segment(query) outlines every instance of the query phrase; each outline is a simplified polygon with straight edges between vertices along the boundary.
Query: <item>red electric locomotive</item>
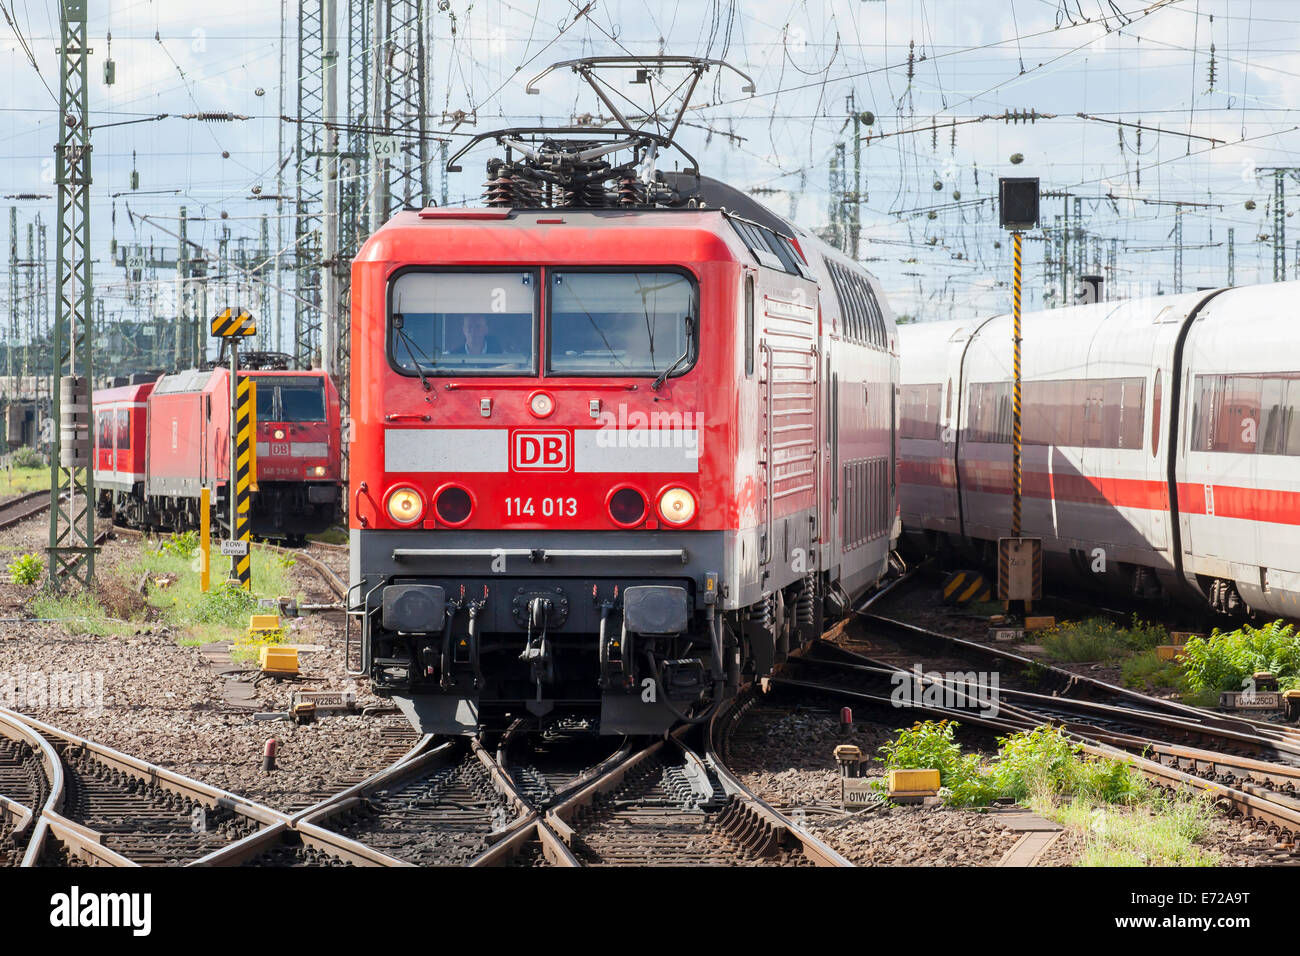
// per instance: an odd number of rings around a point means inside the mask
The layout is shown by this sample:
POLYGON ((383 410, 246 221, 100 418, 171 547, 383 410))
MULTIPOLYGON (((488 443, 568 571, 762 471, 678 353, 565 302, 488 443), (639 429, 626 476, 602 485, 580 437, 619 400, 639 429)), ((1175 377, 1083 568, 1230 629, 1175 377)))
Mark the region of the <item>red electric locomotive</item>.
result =
POLYGON ((590 184, 619 170, 582 174, 590 143, 559 146, 550 140, 535 160, 489 164, 496 208, 407 210, 370 237, 353 264, 350 613, 362 637, 360 670, 424 732, 467 733, 523 716, 614 733, 661 732, 679 718, 701 719, 747 676, 767 674, 794 644, 814 637, 885 572, 896 535, 894 407, 898 369, 894 321, 874 279, 840 253, 728 187, 700 177, 657 174, 651 186, 624 182, 623 205, 590 184), (541 209, 529 171, 576 168, 586 184, 541 209))
MULTIPOLYGON (((198 527, 201 488, 211 488, 214 516, 223 521, 228 513, 229 437, 229 370, 222 367, 169 374, 150 384, 95 392, 97 456, 96 479, 101 514, 114 514, 127 526, 179 530, 198 527)), ((258 485, 252 499, 251 530, 254 535, 297 541, 331 526, 339 519, 340 495, 339 396, 330 378, 320 371, 252 370, 239 373, 254 379, 257 389, 256 429, 258 485)))

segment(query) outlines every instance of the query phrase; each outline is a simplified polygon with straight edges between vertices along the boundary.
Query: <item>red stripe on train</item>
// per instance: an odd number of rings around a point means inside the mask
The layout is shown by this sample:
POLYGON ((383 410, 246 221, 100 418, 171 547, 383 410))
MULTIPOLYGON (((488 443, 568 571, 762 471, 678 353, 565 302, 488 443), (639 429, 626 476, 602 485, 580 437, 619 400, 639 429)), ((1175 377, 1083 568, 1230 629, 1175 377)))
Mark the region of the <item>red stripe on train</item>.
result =
MULTIPOLYGON (((1148 510, 1169 511, 1167 489, 1165 481, 1026 470, 1021 477, 1024 497, 1081 504, 1102 505, 1148 510)), ((1178 484, 1179 508, 1182 513, 1249 520, 1275 524, 1300 525, 1300 492, 1182 482, 1178 484), (1206 487, 1212 489, 1207 500, 1206 487)), ((965 462, 962 468, 963 486, 970 492, 1010 495, 1012 486, 1010 463, 965 462)), ((903 460, 900 464, 900 479, 903 483, 955 489, 955 473, 951 461, 921 460, 903 460)))

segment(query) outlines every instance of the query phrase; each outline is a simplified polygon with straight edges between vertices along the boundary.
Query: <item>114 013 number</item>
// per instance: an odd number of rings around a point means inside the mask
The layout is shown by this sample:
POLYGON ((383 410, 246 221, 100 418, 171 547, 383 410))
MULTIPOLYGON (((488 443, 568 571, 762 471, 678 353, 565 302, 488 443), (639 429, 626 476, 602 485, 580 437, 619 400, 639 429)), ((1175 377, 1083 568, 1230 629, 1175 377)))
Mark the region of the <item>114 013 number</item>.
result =
POLYGON ((509 497, 504 500, 507 517, 533 517, 539 514, 544 517, 575 517, 577 513, 577 499, 572 497, 544 497, 539 499, 516 497, 509 497))

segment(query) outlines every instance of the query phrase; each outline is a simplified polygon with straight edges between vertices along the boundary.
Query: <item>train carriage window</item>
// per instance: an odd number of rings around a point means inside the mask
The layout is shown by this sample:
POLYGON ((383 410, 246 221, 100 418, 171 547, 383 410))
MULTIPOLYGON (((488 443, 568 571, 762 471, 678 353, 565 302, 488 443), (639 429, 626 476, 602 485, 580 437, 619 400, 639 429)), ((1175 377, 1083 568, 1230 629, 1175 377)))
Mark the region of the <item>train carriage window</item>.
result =
POLYGON ((1194 378, 1192 427, 1189 442, 1189 451, 1211 451, 1211 438, 1209 426, 1217 397, 1219 376, 1207 375, 1199 375, 1194 378))
POLYGON ((900 437, 908 439, 938 440, 941 428, 940 405, 943 386, 939 384, 903 386, 901 390, 902 403, 900 437))
POLYGON ((972 383, 970 390, 968 440, 973 442, 994 443, 1007 443, 1011 441, 1012 410, 1011 405, 1011 382, 994 382, 990 383, 972 383))
POLYGON ((1050 397, 1053 384, 1044 382, 1024 382, 1022 388, 1022 442, 1027 445, 1048 445, 1055 444, 1055 434, 1052 424, 1050 397))
POLYGON ((1126 449, 1141 449, 1144 418, 1145 381, 1140 378, 1128 378, 1121 381, 1121 412, 1119 426, 1118 447, 1126 449))
POLYGON ((1223 399, 1215 429, 1215 448, 1237 453, 1254 453, 1256 449, 1259 423, 1260 397, 1260 379, 1249 376, 1233 376, 1226 379, 1223 399))
POLYGON ((104 449, 112 449, 114 436, 113 415, 112 411, 102 411, 96 414, 96 446, 104 449))
POLYGON ((1104 382, 1100 410, 1101 431, 1100 429, 1100 448, 1123 448, 1121 426, 1124 407, 1124 381, 1117 379, 1109 379, 1104 382))
POLYGON ((390 294, 389 355, 395 367, 406 375, 515 375, 536 373, 537 279, 532 271, 469 272, 465 271, 412 271, 401 274, 393 281, 390 294))
POLYGON ((1162 403, 1162 386, 1161 371, 1157 369, 1154 376, 1151 433, 1151 453, 1153 458, 1158 457, 1161 425, 1162 403))
POLYGON ((1105 385, 1100 382, 1083 382, 1082 387, 1083 400, 1082 415, 1083 439, 1081 443, 1083 447, 1104 447, 1103 436, 1103 420, 1102 411, 1104 403, 1105 385))
POLYGON ((1071 447, 1084 447, 1086 439, 1085 410, 1087 395, 1087 382, 1075 380, 1064 383, 1063 394, 1067 396, 1066 415, 1063 422, 1067 427, 1064 440, 1061 444, 1071 447))
POLYGON ((1300 456, 1300 414, 1297 414, 1297 409, 1300 405, 1300 379, 1290 378, 1288 382, 1287 400, 1282 425, 1285 436, 1278 453, 1293 456, 1300 456))
POLYGON ((131 432, 130 411, 126 409, 119 409, 116 414, 116 427, 115 431, 116 449, 121 450, 129 450, 131 446, 131 432))

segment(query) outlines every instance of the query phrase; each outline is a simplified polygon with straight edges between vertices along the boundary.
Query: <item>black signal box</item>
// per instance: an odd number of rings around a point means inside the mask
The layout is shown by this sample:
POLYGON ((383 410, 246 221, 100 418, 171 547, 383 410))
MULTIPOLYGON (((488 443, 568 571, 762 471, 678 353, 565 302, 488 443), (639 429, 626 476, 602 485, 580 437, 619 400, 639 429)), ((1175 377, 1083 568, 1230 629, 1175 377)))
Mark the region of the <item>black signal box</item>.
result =
POLYGON ((1003 228, 1014 231, 1028 230, 1036 227, 1039 219, 1039 177, 1030 178, 999 178, 999 209, 1000 223, 1003 228))

